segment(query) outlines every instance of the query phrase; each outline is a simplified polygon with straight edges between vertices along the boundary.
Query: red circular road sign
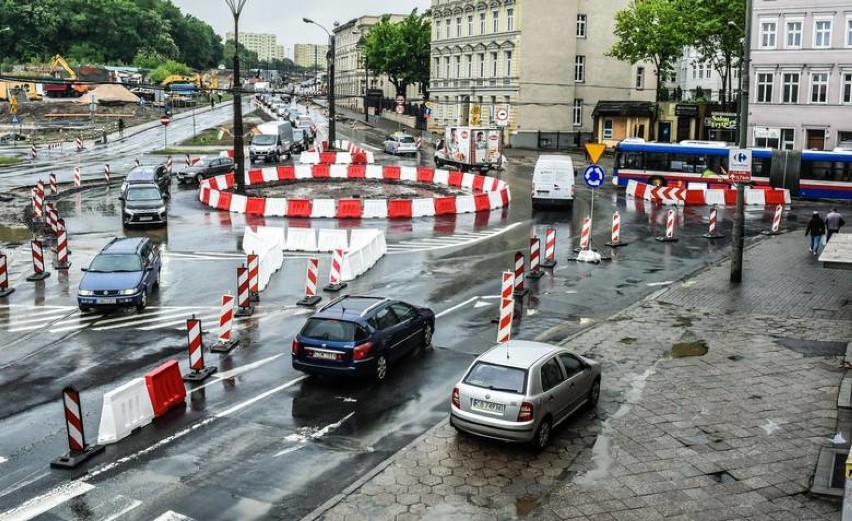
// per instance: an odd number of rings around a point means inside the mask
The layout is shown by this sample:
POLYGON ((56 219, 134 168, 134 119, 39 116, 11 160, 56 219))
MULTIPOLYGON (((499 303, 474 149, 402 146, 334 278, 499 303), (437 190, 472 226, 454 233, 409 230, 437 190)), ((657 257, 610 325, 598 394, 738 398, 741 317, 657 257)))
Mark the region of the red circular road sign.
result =
POLYGON ((167 126, 171 121, 171 117, 167 115, 162 115, 160 118, 160 122, 163 126, 167 126))

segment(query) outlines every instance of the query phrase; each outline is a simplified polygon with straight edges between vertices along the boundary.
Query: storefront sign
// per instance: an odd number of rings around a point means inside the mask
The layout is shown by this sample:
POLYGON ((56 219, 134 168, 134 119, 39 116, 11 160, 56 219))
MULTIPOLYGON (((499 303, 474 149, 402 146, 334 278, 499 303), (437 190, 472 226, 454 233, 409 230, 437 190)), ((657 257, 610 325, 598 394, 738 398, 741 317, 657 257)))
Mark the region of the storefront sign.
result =
POLYGON ((679 104, 675 106, 675 115, 679 116, 698 117, 698 105, 690 104, 679 104))

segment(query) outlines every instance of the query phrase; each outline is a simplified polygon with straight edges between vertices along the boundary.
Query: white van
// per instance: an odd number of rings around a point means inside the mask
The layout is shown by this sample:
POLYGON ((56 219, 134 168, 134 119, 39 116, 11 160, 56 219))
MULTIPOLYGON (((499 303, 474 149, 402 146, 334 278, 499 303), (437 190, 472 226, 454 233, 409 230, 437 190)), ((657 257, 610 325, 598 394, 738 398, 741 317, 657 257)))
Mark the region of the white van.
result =
POLYGON ((574 167, 572 157, 567 155, 540 155, 535 166, 532 179, 531 200, 533 210, 545 206, 572 207, 575 193, 575 181, 576 171, 574 167))

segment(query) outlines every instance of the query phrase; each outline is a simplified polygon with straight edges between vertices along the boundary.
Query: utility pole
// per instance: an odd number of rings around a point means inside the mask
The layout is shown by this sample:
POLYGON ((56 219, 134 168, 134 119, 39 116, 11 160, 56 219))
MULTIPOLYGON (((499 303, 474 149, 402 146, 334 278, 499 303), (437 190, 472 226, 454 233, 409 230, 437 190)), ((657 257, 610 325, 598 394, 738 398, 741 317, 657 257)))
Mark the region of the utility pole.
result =
POLYGON ((226 4, 230 7, 234 18, 234 43, 233 72, 233 118, 234 134, 235 192, 243 195, 245 191, 245 181, 244 177, 245 167, 243 127, 241 92, 242 83, 240 74, 238 28, 239 16, 247 0, 226 0, 226 4))
MULTIPOLYGON (((740 94, 739 137, 739 148, 744 149, 748 147, 748 115, 750 80, 750 51, 752 27, 752 0, 746 0, 746 10, 743 46, 743 56, 740 66, 740 79, 741 83, 740 94)), ((742 283, 744 240, 744 183, 738 182, 737 189, 736 208, 732 234, 732 249, 730 282, 737 283, 742 283)))

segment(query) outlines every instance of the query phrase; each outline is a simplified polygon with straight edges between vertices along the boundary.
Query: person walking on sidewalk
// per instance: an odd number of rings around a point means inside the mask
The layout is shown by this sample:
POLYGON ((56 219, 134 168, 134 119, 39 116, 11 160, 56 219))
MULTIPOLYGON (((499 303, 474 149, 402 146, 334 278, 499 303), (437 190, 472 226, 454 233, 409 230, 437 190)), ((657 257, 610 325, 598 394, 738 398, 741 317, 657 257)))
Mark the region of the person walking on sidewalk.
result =
POLYGON ((822 239, 826 229, 825 223, 817 211, 814 211, 805 231, 806 236, 810 235, 809 250, 812 254, 817 255, 822 239))
POLYGON ((827 241, 831 239, 832 235, 839 232, 840 228, 846 223, 842 216, 837 210, 836 208, 833 208, 827 215, 825 219, 825 223, 827 231, 827 241))

